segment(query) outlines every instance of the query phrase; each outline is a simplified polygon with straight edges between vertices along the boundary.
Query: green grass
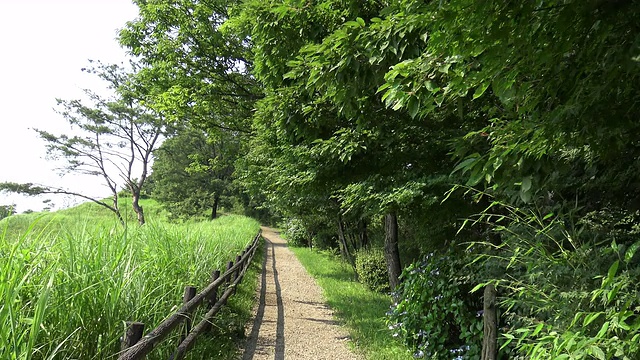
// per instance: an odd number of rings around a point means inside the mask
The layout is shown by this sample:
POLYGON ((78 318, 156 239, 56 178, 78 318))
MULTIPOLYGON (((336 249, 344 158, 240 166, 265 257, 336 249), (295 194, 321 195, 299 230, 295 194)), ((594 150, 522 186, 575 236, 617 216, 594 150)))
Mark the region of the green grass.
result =
MULTIPOLYGON (((0 220, 0 359, 103 359, 112 358, 119 349, 119 337, 123 334, 124 321, 140 321, 145 323, 149 331, 181 304, 184 286, 192 285, 200 289, 207 284, 214 269, 224 270, 227 261, 232 260, 252 240, 260 225, 254 220, 239 216, 225 216, 212 222, 198 222, 171 224, 158 217, 150 216, 147 224, 141 228, 136 225, 122 228, 112 215, 93 204, 84 204, 76 208, 52 213, 18 215, 0 220)), ((150 358, 165 358, 170 349, 166 348, 154 352, 150 358)), ((148 215, 154 213, 155 203, 148 201, 144 203, 148 215)), ((249 300, 254 296, 249 290, 243 296, 249 300)), ((239 298, 237 302, 247 301, 239 298)))
POLYGON ((350 266, 332 254, 325 252, 319 252, 304 248, 295 248, 291 248, 303 265, 323 289, 324 295, 330 307, 335 311, 338 318, 344 321, 357 348, 363 350, 367 358, 378 360, 393 360, 414 359, 409 351, 401 344, 393 338, 391 332, 385 323, 385 314, 389 309, 392 299, 388 296, 370 291, 363 285, 354 281, 355 274, 350 266))

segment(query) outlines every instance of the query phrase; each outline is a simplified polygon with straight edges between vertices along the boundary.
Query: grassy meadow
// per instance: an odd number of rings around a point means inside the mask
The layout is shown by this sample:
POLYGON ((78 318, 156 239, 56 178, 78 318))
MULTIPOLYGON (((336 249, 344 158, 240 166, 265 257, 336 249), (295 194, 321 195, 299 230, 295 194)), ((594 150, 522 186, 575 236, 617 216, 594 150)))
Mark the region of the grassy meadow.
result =
MULTIPOLYGON (((16 215, 0 221, 0 359, 115 359, 126 320, 145 322, 149 331, 180 305, 185 284, 201 288, 207 284, 213 269, 224 269, 226 262, 233 259, 253 238, 259 229, 259 223, 246 217, 231 215, 222 217, 214 221, 172 224, 168 222, 153 199, 143 202, 149 223, 139 228, 131 216, 130 226, 122 227, 110 212, 90 203, 57 212, 16 215)), ((150 358, 167 358, 168 349, 158 349, 150 358)))

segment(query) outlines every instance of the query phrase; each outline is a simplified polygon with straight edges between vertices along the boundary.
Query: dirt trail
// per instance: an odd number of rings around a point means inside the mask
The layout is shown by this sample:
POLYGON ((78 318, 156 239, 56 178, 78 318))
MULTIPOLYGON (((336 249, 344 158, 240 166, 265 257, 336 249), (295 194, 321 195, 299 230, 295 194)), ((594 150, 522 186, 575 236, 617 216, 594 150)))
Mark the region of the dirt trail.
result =
POLYGON ((334 319, 332 310, 325 304, 321 290, 313 278, 309 275, 295 256, 288 248, 286 242, 272 229, 263 227, 266 256, 263 263, 263 271, 259 296, 259 302, 254 321, 247 330, 248 338, 242 360, 282 359, 301 360, 313 359, 322 360, 363 359, 363 357, 350 351, 347 343, 349 339, 348 335, 334 319))

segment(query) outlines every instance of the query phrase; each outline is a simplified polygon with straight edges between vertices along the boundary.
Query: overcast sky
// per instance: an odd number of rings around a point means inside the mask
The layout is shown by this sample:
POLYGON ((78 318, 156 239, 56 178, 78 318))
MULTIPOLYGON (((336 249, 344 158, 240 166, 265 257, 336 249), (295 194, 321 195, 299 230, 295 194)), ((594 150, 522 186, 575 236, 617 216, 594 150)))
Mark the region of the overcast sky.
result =
MULTIPOLYGON (((59 176, 54 162, 45 159, 45 146, 32 129, 37 128, 56 133, 65 130, 66 121, 53 110, 56 98, 73 99, 82 97, 82 88, 90 88, 102 93, 105 84, 93 75, 83 73, 80 69, 89 65, 88 59, 100 60, 106 63, 117 63, 126 62, 126 54, 116 41, 117 30, 137 16, 137 7, 128 0, 0 0, 0 182, 29 182, 77 189, 94 196, 108 195, 108 191, 100 183, 99 179, 59 176)), ((0 194, 0 205, 17 204, 18 213, 28 209, 41 210, 43 198, 33 199, 13 195, 0 194)), ((75 203, 73 199, 56 196, 49 197, 58 209, 75 203)))

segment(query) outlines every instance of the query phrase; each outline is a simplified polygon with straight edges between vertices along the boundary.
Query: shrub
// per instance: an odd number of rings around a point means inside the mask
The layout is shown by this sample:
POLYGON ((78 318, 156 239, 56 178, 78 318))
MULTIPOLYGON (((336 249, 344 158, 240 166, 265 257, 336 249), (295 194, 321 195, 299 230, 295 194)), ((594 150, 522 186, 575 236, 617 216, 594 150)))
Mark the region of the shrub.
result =
MULTIPOLYGON (((541 320, 525 317, 520 313, 513 312, 507 315, 518 325, 516 329, 509 329, 504 333, 505 347, 513 342, 518 353, 531 360, 558 359, 637 359, 640 354, 640 321, 637 314, 638 304, 637 296, 638 292, 637 279, 640 274, 637 267, 629 265, 629 261, 640 246, 638 242, 634 247, 620 253, 622 259, 614 261, 607 271, 594 277, 600 282, 589 292, 558 289, 554 292, 548 291, 541 292, 548 304, 544 310, 553 315, 541 320), (569 311, 574 316, 567 316, 569 311)), ((518 305, 520 295, 531 295, 522 293, 531 292, 524 287, 508 303, 518 305)), ((612 247, 618 252, 617 246, 614 241, 612 247)), ((539 311, 540 307, 533 309, 539 311)))
POLYGON ((284 234, 290 246, 308 246, 309 240, 309 236, 302 220, 295 218, 289 218, 286 222, 284 232, 284 234))
MULTIPOLYGON (((503 266, 511 276, 496 280, 503 293, 501 304, 503 323, 501 353, 513 353, 534 360, 572 358, 579 359, 637 359, 640 352, 640 321, 637 314, 639 304, 637 297, 639 290, 636 279, 640 276, 640 270, 633 261, 635 252, 640 246, 640 241, 627 248, 618 245, 613 240, 609 248, 589 244, 570 251, 549 252, 547 248, 533 244, 527 252, 519 252, 511 248, 517 241, 510 237, 511 244, 503 245, 503 266), (508 264, 526 264, 523 272, 508 264)), ((495 257, 491 260, 496 263, 500 258, 495 257)))
POLYGON ((356 272, 360 281, 372 290, 378 292, 384 293, 390 291, 388 274, 383 250, 379 248, 375 248, 371 249, 362 249, 357 252, 355 262, 356 268, 356 272))
POLYGON ((469 295, 468 278, 462 276, 465 263, 463 257, 448 251, 441 254, 431 253, 422 260, 412 264, 403 271, 401 278, 402 282, 394 294, 397 300, 387 314, 389 328, 395 331, 394 336, 398 337, 413 350, 415 358, 442 359, 474 359, 480 357, 482 330, 482 322, 478 311, 481 307, 479 301, 474 301, 469 295))
POLYGON ((474 244, 473 248, 485 251, 476 255, 474 276, 478 282, 494 282, 500 295, 501 329, 500 354, 509 358, 522 358, 534 360, 559 359, 638 359, 640 354, 640 320, 638 316, 640 288, 637 281, 640 276, 638 229, 638 213, 598 211, 583 215, 570 213, 557 215, 550 213, 544 216, 503 205, 502 215, 492 218, 489 212, 483 213, 481 220, 493 225, 500 241, 490 246, 491 251, 486 250, 488 244, 474 244))

